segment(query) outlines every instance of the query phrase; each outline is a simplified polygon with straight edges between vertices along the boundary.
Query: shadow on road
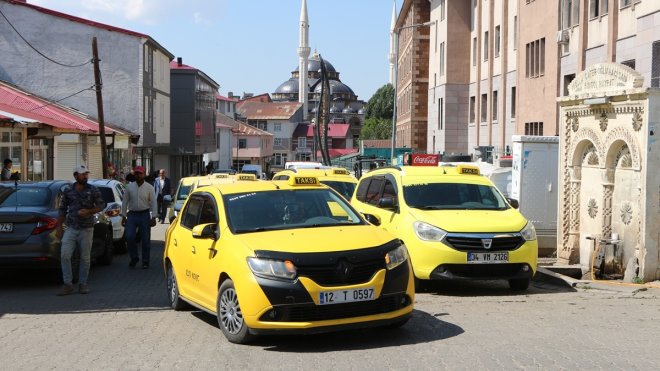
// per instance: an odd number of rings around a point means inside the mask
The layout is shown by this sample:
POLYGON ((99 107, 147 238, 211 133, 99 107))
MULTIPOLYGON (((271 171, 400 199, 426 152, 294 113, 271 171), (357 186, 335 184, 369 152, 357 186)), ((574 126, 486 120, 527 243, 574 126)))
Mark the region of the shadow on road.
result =
POLYGON ((510 289, 507 280, 491 281, 472 281, 468 280, 462 281, 458 280, 450 281, 435 281, 425 282, 418 288, 417 293, 445 296, 462 297, 482 296, 480 297, 517 296, 541 295, 576 292, 574 288, 561 284, 543 275, 536 275, 532 281, 528 289, 523 291, 514 291, 510 289))
MULTIPOLYGON (((391 347, 424 343, 447 339, 461 334, 465 331, 459 326, 438 319, 443 313, 432 315, 419 310, 414 310, 413 315, 406 325, 399 328, 377 328, 334 332, 323 334, 297 335, 293 336, 281 335, 273 335, 261 336, 249 345, 261 347, 268 351, 298 353, 308 353, 331 352, 345 350, 358 350, 391 347)), ((191 314, 215 328, 220 332, 217 322, 216 317, 201 311, 195 311, 191 314)))

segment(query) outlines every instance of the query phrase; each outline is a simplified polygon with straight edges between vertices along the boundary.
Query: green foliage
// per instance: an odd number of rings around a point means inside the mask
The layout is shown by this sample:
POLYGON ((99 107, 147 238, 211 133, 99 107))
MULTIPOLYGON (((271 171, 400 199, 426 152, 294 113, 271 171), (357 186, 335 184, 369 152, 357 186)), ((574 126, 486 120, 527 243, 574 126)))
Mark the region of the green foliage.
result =
POLYGON ((392 85, 388 83, 377 90, 375 94, 370 98, 365 107, 366 113, 366 119, 370 118, 387 119, 391 120, 393 113, 394 89, 392 85))
POLYGON ((392 130, 391 119, 373 118, 367 118, 364 123, 361 130, 360 139, 364 140, 375 139, 390 139, 392 130))

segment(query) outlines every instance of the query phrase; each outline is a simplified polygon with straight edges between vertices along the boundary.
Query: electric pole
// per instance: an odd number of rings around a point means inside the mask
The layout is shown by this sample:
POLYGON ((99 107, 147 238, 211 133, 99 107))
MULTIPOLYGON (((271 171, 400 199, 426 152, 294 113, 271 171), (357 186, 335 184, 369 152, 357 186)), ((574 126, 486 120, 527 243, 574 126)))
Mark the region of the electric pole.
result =
POLYGON ((94 70, 95 82, 95 87, 97 103, 99 130, 99 135, 101 146, 101 151, 102 173, 103 179, 106 179, 108 175, 108 171, 107 167, 108 163, 107 158, 107 150, 105 133, 104 116, 102 96, 102 86, 97 44, 97 40, 94 36, 92 40, 94 70))

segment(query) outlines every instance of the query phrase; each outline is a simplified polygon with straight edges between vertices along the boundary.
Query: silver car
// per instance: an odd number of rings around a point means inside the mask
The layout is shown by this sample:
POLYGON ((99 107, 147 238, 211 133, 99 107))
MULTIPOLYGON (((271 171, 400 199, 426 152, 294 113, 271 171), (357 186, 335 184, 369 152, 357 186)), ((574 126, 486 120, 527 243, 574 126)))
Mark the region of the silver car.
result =
POLYGON ((95 186, 99 189, 106 204, 103 212, 109 219, 112 224, 114 246, 116 252, 125 252, 126 248, 124 228, 121 223, 121 208, 125 189, 122 183, 116 180, 96 179, 90 179, 88 183, 95 186))

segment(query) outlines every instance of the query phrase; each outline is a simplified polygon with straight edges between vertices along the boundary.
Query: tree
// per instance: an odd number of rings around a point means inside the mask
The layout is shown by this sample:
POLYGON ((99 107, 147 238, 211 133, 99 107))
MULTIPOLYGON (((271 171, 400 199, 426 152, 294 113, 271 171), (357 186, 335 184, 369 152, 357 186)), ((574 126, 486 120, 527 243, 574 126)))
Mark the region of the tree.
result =
POLYGON ((370 98, 365 107, 366 113, 366 118, 372 118, 387 119, 391 120, 393 113, 394 87, 388 83, 377 90, 375 94, 370 98))
POLYGON ((391 119, 375 118, 372 117, 365 120, 360 133, 360 139, 364 140, 375 139, 391 139, 391 132, 392 128, 391 123, 391 119))

